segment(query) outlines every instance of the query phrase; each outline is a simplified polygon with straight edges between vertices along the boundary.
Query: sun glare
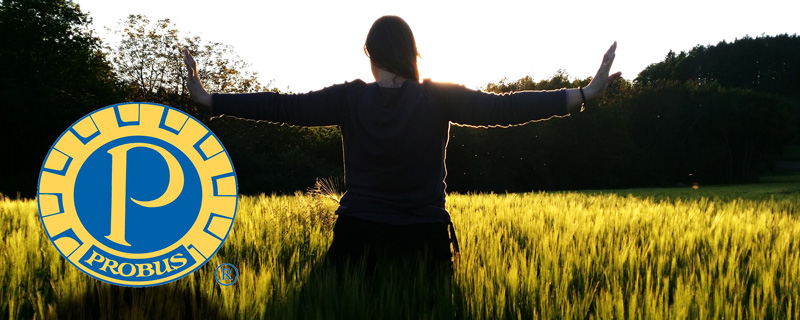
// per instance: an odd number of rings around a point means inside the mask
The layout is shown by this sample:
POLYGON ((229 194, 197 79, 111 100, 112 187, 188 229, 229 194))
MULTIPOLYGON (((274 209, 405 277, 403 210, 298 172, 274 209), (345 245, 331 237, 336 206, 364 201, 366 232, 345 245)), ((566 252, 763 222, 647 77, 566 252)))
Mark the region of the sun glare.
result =
POLYGON ((233 46, 240 57, 259 73, 262 84, 273 80, 280 89, 290 88, 295 92, 304 92, 355 79, 372 81, 369 63, 362 50, 365 37, 373 21, 383 15, 398 15, 407 21, 413 30, 421 56, 419 63, 421 76, 435 80, 460 83, 474 89, 504 78, 515 80, 529 75, 538 80, 549 78, 559 70, 566 70, 574 79, 594 76, 605 50, 616 40, 619 44, 613 71, 622 71, 624 78, 633 79, 647 65, 661 61, 668 51, 687 51, 698 45, 715 44, 720 41, 763 34, 798 33, 790 10, 772 10, 786 6, 781 1, 763 0, 757 6, 733 4, 722 6, 681 0, 655 8, 652 4, 627 0, 613 0, 609 2, 579 1, 567 4, 555 2, 545 3, 522 1, 490 5, 486 2, 432 2, 428 1, 382 2, 353 1, 304 4, 289 1, 259 4, 238 0, 229 0, 222 6, 206 0, 191 3, 192 11, 185 10, 188 4, 150 0, 124 3, 90 0, 77 0, 83 10, 90 12, 96 29, 113 28, 119 20, 132 13, 144 14, 155 20, 169 17, 181 31, 201 36, 207 41, 220 42, 233 46), (698 21, 715 28, 699 28, 696 24, 679 23, 679 19, 698 21))

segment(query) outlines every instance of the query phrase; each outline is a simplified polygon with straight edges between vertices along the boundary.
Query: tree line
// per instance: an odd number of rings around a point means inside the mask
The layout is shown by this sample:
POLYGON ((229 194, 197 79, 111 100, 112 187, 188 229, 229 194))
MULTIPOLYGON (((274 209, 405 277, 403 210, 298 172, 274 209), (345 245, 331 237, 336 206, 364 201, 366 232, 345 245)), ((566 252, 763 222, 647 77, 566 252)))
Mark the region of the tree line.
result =
MULTIPOLYGON (((601 100, 590 102, 584 113, 525 126, 501 129, 452 128, 448 151, 448 191, 516 191, 653 186, 696 183, 727 183, 756 181, 788 144, 798 144, 800 60, 800 39, 794 34, 741 39, 710 46, 698 46, 688 52, 669 52, 663 61, 650 65, 633 80, 615 81, 601 100)), ((230 154, 239 177, 240 192, 248 194, 263 192, 289 193, 310 188, 320 177, 342 182, 341 136, 337 128, 299 128, 225 117, 210 119, 191 104, 186 89, 181 50, 187 47, 201 63, 199 72, 210 92, 279 91, 258 81, 258 75, 225 44, 207 41, 195 36, 183 36, 168 19, 153 21, 142 15, 132 15, 121 21, 115 32, 120 41, 106 45, 90 28, 91 19, 78 5, 66 0, 3 0, 0 4, 0 140, 0 192, 10 195, 34 196, 39 171, 47 151, 60 133, 82 116, 101 107, 127 101, 144 101, 165 104, 183 110, 204 122, 220 138, 230 154)), ((572 79, 561 70, 549 79, 536 81, 530 77, 487 84, 484 90, 497 93, 524 90, 549 90, 588 84, 591 79, 572 79)))

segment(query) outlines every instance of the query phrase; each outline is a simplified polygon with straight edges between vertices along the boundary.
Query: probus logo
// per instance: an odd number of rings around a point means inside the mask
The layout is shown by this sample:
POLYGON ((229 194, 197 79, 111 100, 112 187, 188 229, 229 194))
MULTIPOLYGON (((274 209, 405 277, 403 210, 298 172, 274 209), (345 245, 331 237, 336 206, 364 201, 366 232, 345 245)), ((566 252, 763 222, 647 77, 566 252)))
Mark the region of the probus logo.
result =
POLYGON ((199 121, 177 109, 162 105, 147 103, 124 103, 99 109, 77 121, 60 136, 48 153, 40 174, 37 199, 42 223, 50 240, 68 261, 90 276, 109 283, 126 286, 154 286, 180 279, 205 264, 216 252, 227 237, 235 216, 238 200, 237 183, 234 168, 226 151, 215 135, 199 121))

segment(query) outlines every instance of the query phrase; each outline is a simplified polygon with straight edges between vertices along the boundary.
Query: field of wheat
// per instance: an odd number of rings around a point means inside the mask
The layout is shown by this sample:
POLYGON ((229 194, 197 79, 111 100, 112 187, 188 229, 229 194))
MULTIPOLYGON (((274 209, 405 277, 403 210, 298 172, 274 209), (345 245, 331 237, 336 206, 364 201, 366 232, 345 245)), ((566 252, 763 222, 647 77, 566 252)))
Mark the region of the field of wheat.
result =
POLYGON ((509 194, 450 194, 446 203, 458 231, 462 253, 452 277, 421 277, 425 270, 408 270, 408 266, 380 265, 374 275, 368 277, 358 263, 339 271, 322 263, 331 240, 337 202, 321 193, 298 193, 292 196, 242 196, 233 229, 220 251, 203 267, 183 279, 153 288, 131 288, 108 285, 85 275, 61 257, 45 235, 34 200, 0 198, 0 233, 3 243, 0 255, 0 319, 116 319, 257 318, 280 319, 390 319, 394 318, 439 319, 457 318, 478 319, 556 318, 561 319, 677 319, 692 318, 797 319, 800 310, 800 184, 795 177, 757 185, 687 188, 509 194), (236 284, 223 288, 214 279, 215 268, 225 262, 236 266, 240 275, 236 284))

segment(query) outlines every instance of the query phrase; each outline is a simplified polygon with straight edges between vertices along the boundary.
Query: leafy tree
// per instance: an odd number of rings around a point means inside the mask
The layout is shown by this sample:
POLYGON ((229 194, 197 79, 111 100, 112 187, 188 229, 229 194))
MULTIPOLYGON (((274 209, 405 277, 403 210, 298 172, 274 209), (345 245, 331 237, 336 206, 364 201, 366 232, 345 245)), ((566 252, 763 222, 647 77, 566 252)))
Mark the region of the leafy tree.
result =
POLYGON ((34 196, 40 167, 50 146, 69 125, 90 111, 115 102, 119 97, 111 69, 100 48, 101 42, 90 30, 91 19, 73 2, 62 0, 4 0, 0 5, 0 91, 0 148, 3 152, 0 179, 0 192, 11 194, 18 192, 27 197, 34 196))
POLYGON ((182 109, 205 121, 208 126, 221 140, 230 154, 239 179, 240 193, 251 194, 262 192, 291 193, 313 186, 317 178, 342 177, 341 137, 337 128, 303 128, 277 125, 228 117, 219 117, 208 120, 207 115, 199 115, 194 105, 189 100, 185 82, 185 67, 183 63, 183 49, 188 48, 198 61, 200 77, 209 91, 217 93, 242 93, 269 90, 278 91, 261 85, 257 78, 257 73, 248 70, 249 64, 239 59, 231 46, 215 42, 208 42, 196 37, 182 37, 176 26, 168 18, 153 22, 143 15, 131 15, 121 22, 115 33, 121 38, 114 49, 108 47, 113 63, 115 72, 127 89, 127 100, 155 102, 182 109))
POLYGON ((122 38, 116 48, 107 48, 112 58, 115 73, 127 88, 127 100, 162 103, 195 113, 196 109, 189 101, 185 81, 185 68, 183 62, 183 50, 188 49, 199 62, 199 72, 207 88, 212 92, 227 93, 253 92, 266 89, 259 83, 256 72, 248 71, 249 65, 238 57, 231 46, 215 42, 206 42, 198 37, 181 37, 177 28, 169 19, 163 19, 153 22, 147 17, 142 15, 129 15, 126 20, 121 21, 115 33, 122 38))
MULTIPOLYGON (((717 161, 717 168, 725 168, 724 172, 706 173, 706 178, 714 182, 754 181, 762 170, 770 165, 770 160, 780 154, 785 146, 798 142, 797 138, 800 134, 800 106, 798 102, 800 81, 800 36, 783 34, 775 36, 745 37, 730 43, 723 41, 716 45, 698 46, 688 52, 668 53, 664 61, 652 64, 640 73, 636 80, 640 88, 639 94, 646 98, 633 103, 646 110, 655 105, 664 105, 658 113, 670 117, 675 116, 691 124, 694 132, 704 123, 719 130, 699 138, 707 143, 707 151, 698 153, 713 157, 708 150, 723 149, 728 156, 714 155, 726 161, 717 161), (693 111, 687 111, 690 105, 696 106, 693 111), (673 101, 667 107, 664 101, 673 101), (668 96, 667 91, 675 94, 668 96)), ((660 122, 676 126, 681 126, 677 118, 660 122)), ((643 134, 656 132, 652 130, 643 134)))

